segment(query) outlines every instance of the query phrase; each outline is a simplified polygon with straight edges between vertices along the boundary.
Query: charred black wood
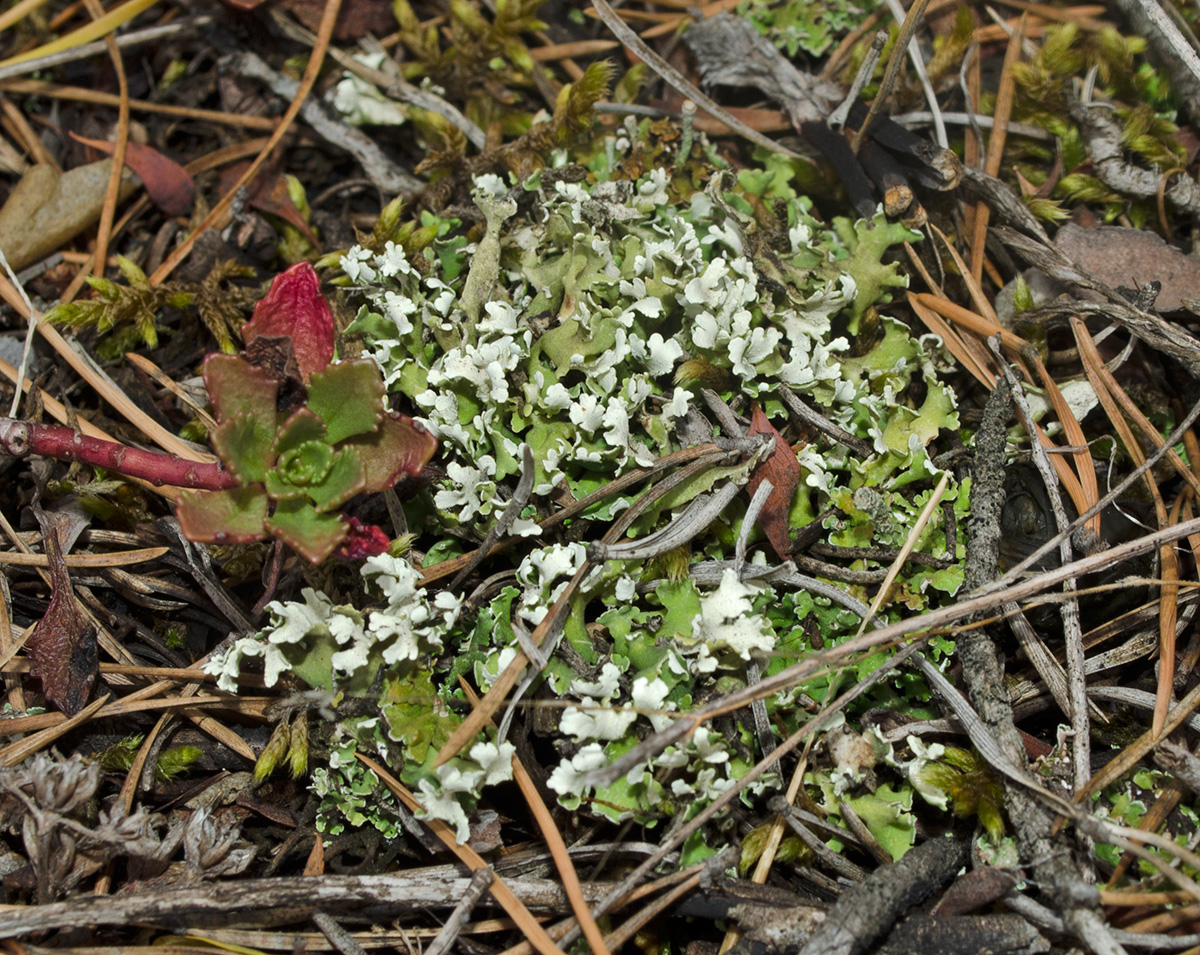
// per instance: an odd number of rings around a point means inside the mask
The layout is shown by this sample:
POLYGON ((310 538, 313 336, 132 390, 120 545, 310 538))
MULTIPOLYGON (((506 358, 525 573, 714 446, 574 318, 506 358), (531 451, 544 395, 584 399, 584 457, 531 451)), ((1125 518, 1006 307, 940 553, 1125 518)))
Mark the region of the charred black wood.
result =
POLYGON ((858 215, 868 219, 874 215, 876 204, 871 183, 843 135, 830 129, 824 121, 812 121, 801 124, 800 132, 824 157, 837 172, 847 191, 850 203, 858 215))
POLYGON ((881 146, 873 140, 869 140, 864 143, 859 151, 858 156, 868 176, 882 195, 885 213, 891 218, 898 218, 907 212, 914 200, 913 190, 904 171, 896 160, 881 146))

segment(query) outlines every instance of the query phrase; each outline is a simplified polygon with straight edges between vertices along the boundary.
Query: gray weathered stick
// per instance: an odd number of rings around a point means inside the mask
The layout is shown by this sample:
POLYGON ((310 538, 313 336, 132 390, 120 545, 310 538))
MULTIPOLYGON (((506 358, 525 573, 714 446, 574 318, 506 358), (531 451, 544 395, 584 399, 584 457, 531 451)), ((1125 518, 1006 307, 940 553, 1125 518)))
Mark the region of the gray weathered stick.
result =
POLYGON ((442 929, 425 950, 424 955, 442 955, 448 953, 484 892, 489 888, 494 878, 492 870, 488 868, 481 868, 474 871, 462 899, 448 917, 442 929))

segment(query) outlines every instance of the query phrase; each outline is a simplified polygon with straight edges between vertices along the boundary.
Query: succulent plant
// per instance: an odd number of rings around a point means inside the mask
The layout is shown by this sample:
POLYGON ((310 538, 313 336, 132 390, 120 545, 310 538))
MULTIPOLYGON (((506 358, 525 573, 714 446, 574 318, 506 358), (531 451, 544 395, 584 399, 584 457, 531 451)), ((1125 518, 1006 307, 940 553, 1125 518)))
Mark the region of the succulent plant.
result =
POLYGON ((333 362, 334 326, 329 305, 321 295, 316 272, 303 262, 278 276, 242 331, 247 350, 241 355, 210 354, 203 364, 203 377, 218 424, 212 436, 213 448, 238 485, 227 489, 186 491, 181 497, 176 515, 189 540, 226 543, 247 542, 275 535, 315 564, 341 547, 353 557, 381 552, 387 539, 378 528, 368 528, 341 514, 339 508, 357 493, 383 491, 424 466, 436 447, 435 439, 410 419, 384 408, 385 387, 377 364, 370 359, 333 362))

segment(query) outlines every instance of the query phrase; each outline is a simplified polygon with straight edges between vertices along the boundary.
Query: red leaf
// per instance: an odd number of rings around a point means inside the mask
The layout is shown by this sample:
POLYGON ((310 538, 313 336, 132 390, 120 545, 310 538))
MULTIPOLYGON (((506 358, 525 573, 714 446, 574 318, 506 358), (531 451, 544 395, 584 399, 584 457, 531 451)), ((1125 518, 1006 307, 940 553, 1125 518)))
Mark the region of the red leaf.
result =
POLYGON ((801 469, 792 449, 772 425, 758 406, 754 405, 748 435, 762 434, 773 436, 775 448, 764 461, 758 465, 748 480, 747 490, 752 498, 764 479, 769 479, 774 487, 759 515, 759 521, 767 537, 780 559, 787 559, 791 549, 788 519, 792 499, 801 478, 801 469))
MULTIPOLYGON (((248 205, 262 212, 281 218, 301 231, 316 247, 320 247, 317 238, 291 198, 283 176, 264 171, 255 177, 249 185, 248 205)), ((222 193, 230 191, 249 166, 248 161, 226 167, 220 178, 219 187, 222 193)))
MULTIPOLYGON (((126 144, 125 163, 142 181, 151 200, 167 215, 184 215, 191 209, 195 186, 194 181, 182 166, 151 147, 131 141, 126 144)), ((108 155, 115 154, 115 142, 84 138, 72 132, 72 136, 80 142, 108 155)))
POLYGON ((298 367, 305 382, 316 372, 324 369, 332 359, 334 351, 334 325, 331 309, 321 293, 319 279, 311 264, 301 261, 276 277, 266 296, 256 304, 251 321, 242 326, 243 341, 248 345, 258 337, 290 338, 298 367))
POLYGON ((356 560, 379 555, 387 552, 390 542, 383 530, 375 525, 367 525, 353 517, 344 517, 345 522, 349 525, 349 531, 336 550, 337 556, 347 559, 356 560))
POLYGON ((52 587, 52 596, 46 612, 26 640, 25 648, 32 662, 30 673, 41 680, 45 697, 67 715, 74 715, 85 707, 98 674, 98 656, 95 628, 77 604, 66 563, 60 546, 58 529, 52 526, 44 541, 52 587))

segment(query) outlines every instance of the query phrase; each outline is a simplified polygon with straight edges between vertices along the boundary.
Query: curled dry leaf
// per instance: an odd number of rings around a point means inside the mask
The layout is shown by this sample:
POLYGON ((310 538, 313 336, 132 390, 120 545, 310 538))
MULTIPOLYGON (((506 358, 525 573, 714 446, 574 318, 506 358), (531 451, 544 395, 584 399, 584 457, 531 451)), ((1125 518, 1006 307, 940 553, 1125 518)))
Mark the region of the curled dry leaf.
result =
POLYGON ((30 674, 42 680, 44 696, 67 715, 74 715, 84 708, 91 694, 98 672, 98 656, 95 627, 78 606, 61 546, 57 528, 51 528, 44 540, 52 586, 52 596, 46 612, 26 641, 26 649, 32 662, 30 674))
POLYGON ((791 550, 788 519, 791 502, 801 477, 800 467, 796 455, 758 406, 754 405, 748 435, 767 435, 773 439, 775 448, 752 473, 748 481, 747 490, 752 498, 764 480, 770 480, 774 487, 760 513, 759 520, 764 532, 780 559, 786 560, 791 550))
MULTIPOLYGON (((191 208, 195 189, 194 179, 182 166, 151 147, 140 143, 130 141, 126 145, 124 164, 141 179, 149 197, 159 209, 168 215, 186 215, 191 208)), ((86 138, 71 132, 74 139, 90 147, 111 156, 115 150, 115 142, 86 138)))

